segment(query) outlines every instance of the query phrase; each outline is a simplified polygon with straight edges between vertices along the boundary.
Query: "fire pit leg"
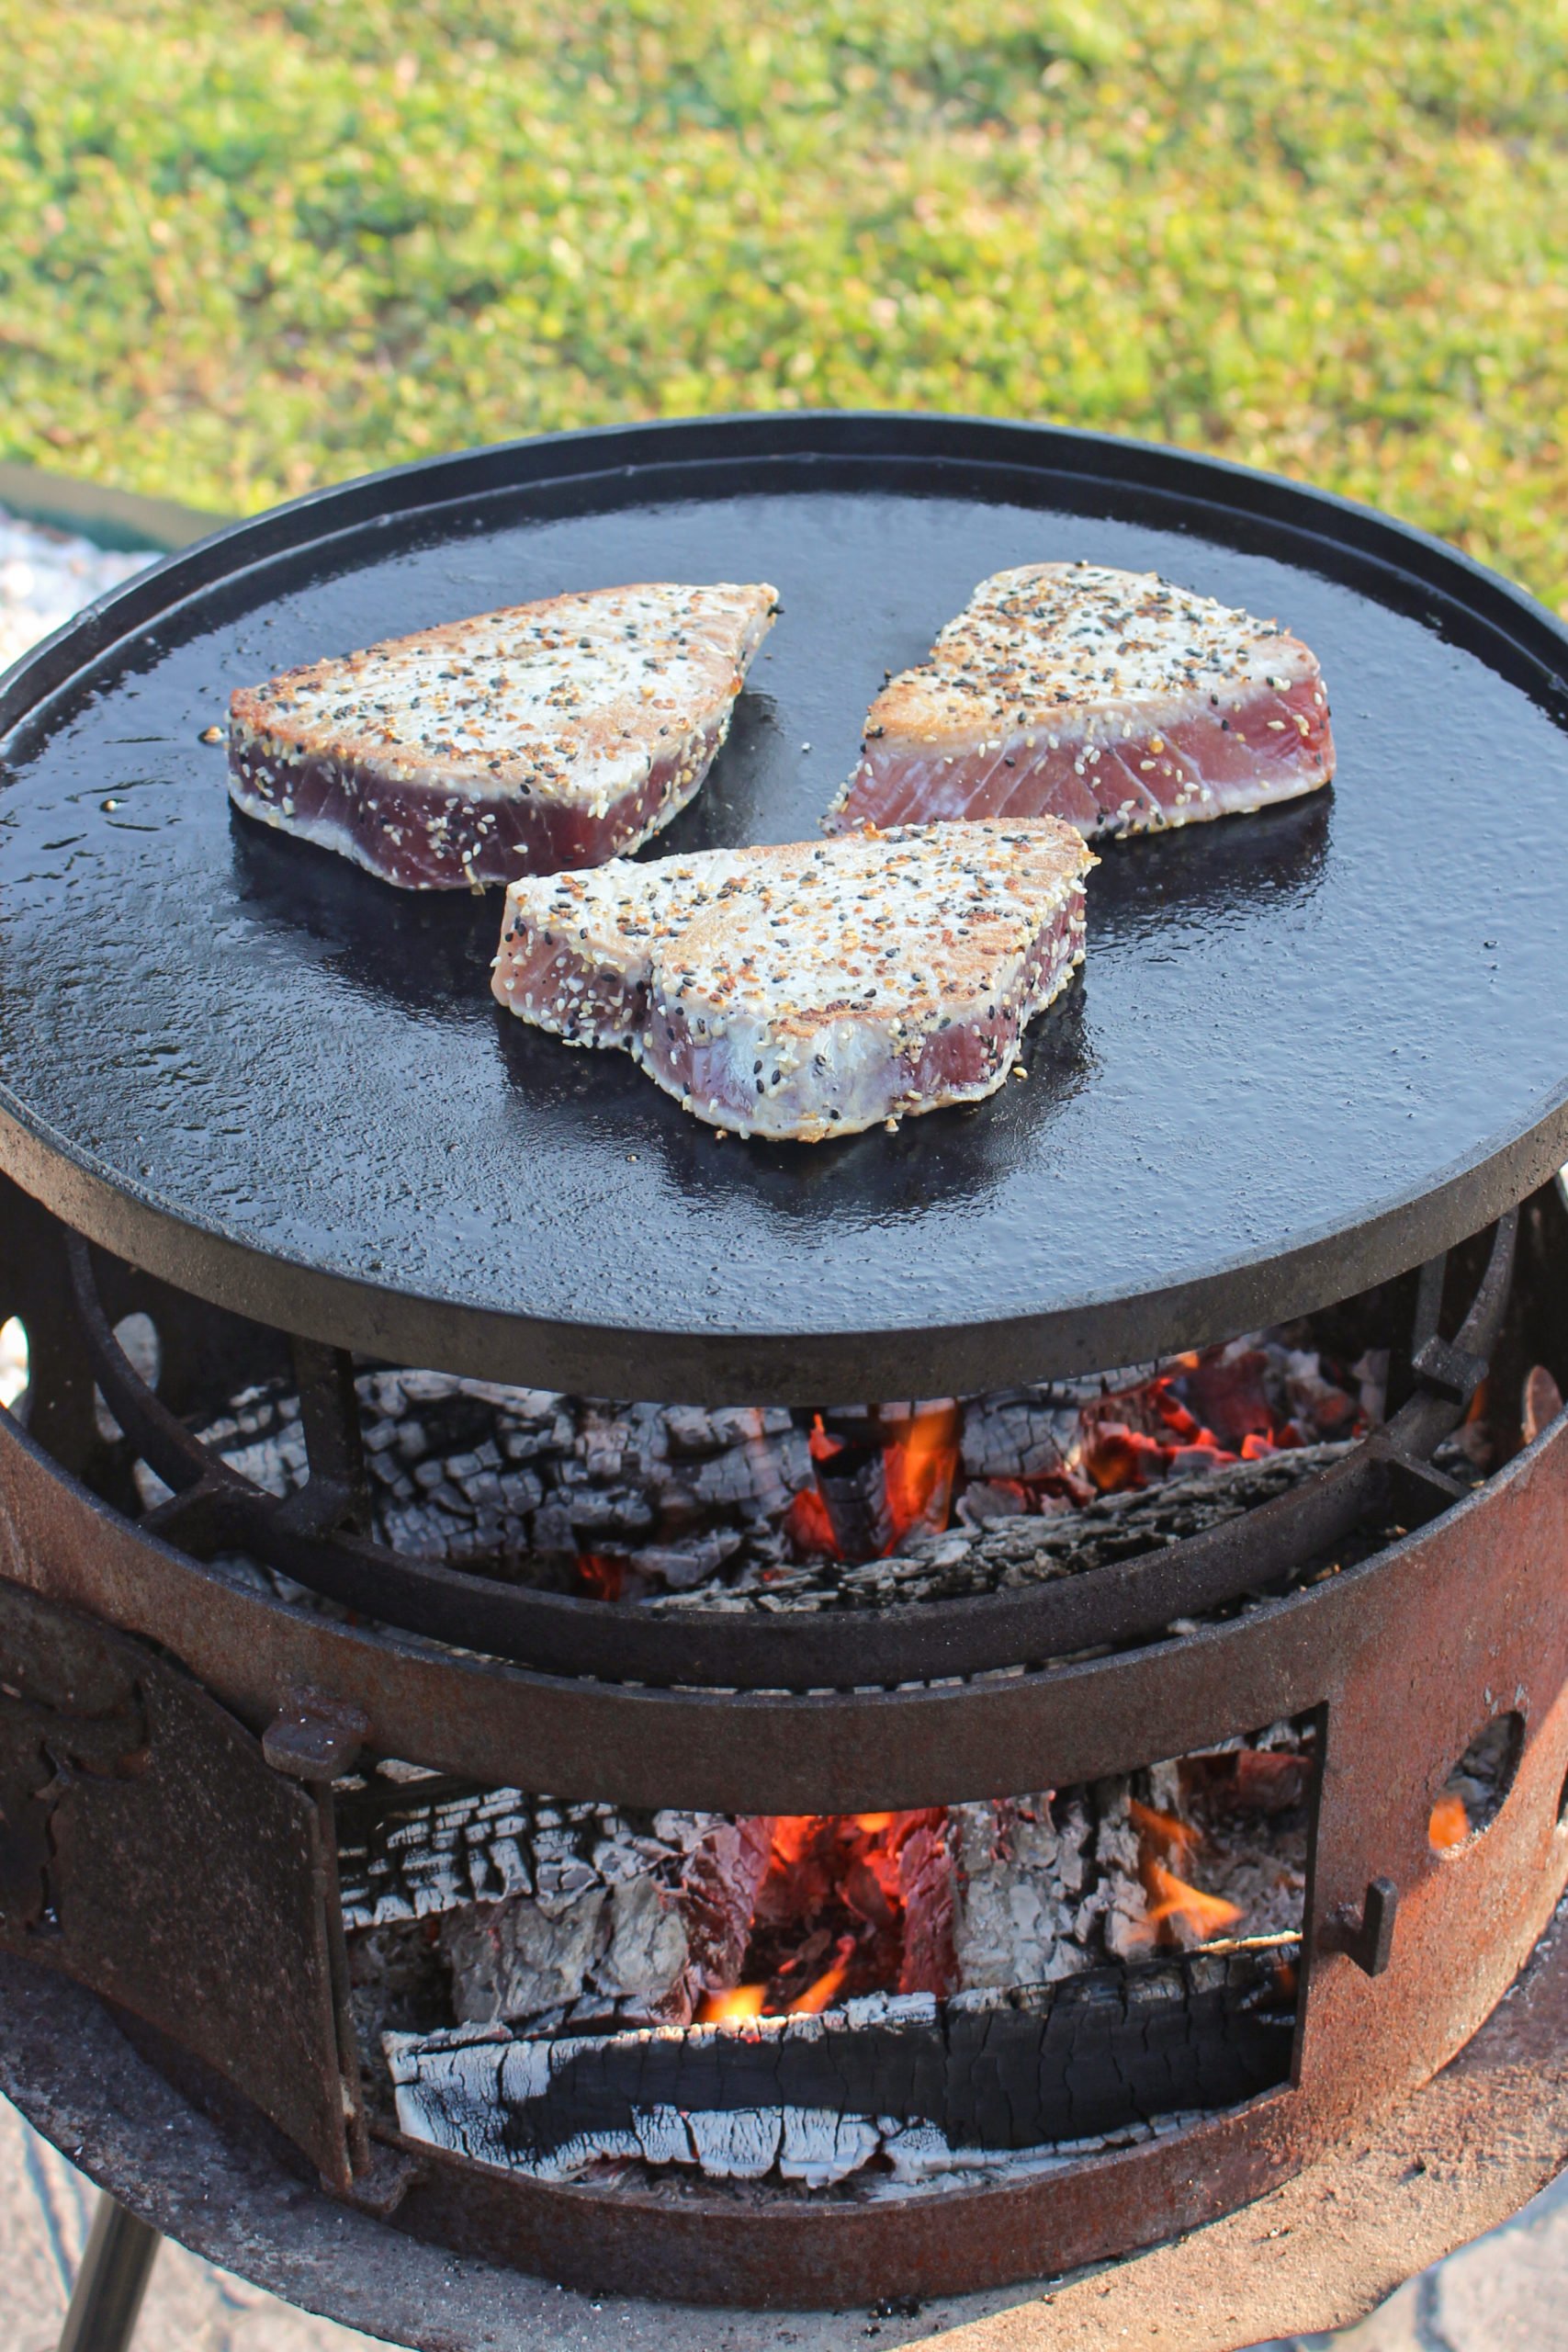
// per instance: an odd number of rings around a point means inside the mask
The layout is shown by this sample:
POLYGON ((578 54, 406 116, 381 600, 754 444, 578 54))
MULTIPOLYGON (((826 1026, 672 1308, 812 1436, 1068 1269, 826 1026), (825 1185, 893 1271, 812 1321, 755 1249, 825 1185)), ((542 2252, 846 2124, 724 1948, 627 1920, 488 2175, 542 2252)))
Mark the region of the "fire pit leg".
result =
POLYGON ((159 2232, 130 2212, 106 2190, 99 2195, 81 2267, 73 2292, 59 2345, 59 2352, 125 2352, 130 2342, 154 2257, 162 2241, 159 2232))

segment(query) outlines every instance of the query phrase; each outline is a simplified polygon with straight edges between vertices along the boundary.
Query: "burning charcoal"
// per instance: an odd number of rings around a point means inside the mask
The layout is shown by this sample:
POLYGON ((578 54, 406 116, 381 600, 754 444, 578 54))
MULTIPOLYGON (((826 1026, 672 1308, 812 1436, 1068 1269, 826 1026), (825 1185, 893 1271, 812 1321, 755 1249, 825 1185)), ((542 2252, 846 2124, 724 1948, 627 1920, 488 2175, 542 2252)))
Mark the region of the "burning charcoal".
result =
POLYGON ((681 1897, 687 1935, 694 1992, 714 1992, 739 1983, 759 1891, 769 1864, 773 1823, 764 1816, 711 1825, 692 1847, 682 1878, 681 1897))
POLYGON ((442 1926, 441 1949, 452 1976, 454 2012, 460 2023, 533 2018, 553 2007, 572 2003, 582 1995, 598 1939, 607 1890, 595 1884, 569 1898, 558 1897, 547 1904, 520 1896, 502 1905, 449 1915, 442 1926))
POLYGON ((919 1822, 898 1848, 899 1889, 904 1913, 902 1944, 897 1988, 899 1995, 924 1993, 941 1996, 956 1989, 961 1980, 955 1947, 955 1886, 948 1823, 919 1822))
POLYGON ((1324 1376, 1317 1353, 1293 1350, 1286 1354, 1284 1389, 1291 1416, 1302 1430, 1319 1440, 1350 1436, 1363 1415, 1360 1401, 1324 1376))
POLYGON ((624 1487, 610 1488, 584 1487, 570 1490, 566 1508, 579 1549, 593 1549, 590 1538, 606 1535, 632 1536, 648 1531, 653 1524, 654 1512, 646 1496, 635 1487, 624 1487))
POLYGON ((264 1436, 250 1443, 235 1443, 225 1451, 223 1458, 234 1471, 268 1493, 282 1499, 303 1486, 309 1474, 304 1433, 296 1421, 276 1434, 264 1436))
POLYGON ((694 1407, 671 1407, 665 1409, 665 1420, 671 1452, 682 1454, 701 1454, 719 1450, 724 1442, 716 1430, 712 1416, 704 1408, 694 1407))
POLYGON ((716 1409, 708 1416, 716 1438, 722 1445, 774 1442, 795 1432, 794 1417, 785 1407, 768 1408, 724 1408, 716 1409))
POLYGON ((782 2142, 784 2115, 782 2107, 686 2110, 685 2119, 698 2165, 711 2178, 759 2179, 772 2171, 782 2142))
POLYGON ((402 1920, 440 1920, 439 1954, 450 1980, 450 2013, 464 2022, 519 2020, 538 2030, 547 2015, 583 2014, 577 2005, 597 1999, 621 2019, 685 2023, 708 1988, 735 1982, 768 1855, 768 1825, 701 1815, 659 1815, 651 1835, 609 1806, 557 1806, 506 1790, 479 1792, 434 1777, 389 1784, 383 1769, 371 1781, 347 1786, 340 1799, 340 1871, 346 1927, 356 1931, 402 1920))
POLYGON ((1279 1814, 1303 1803, 1311 1781, 1312 1759, 1307 1753, 1286 1755, 1243 1748, 1234 1758, 1233 1777, 1228 1790, 1221 1786, 1211 1794, 1210 1802, 1240 1813, 1279 1814))
MULTIPOLYGON (((480 1574, 643 1607, 698 1606, 770 1611, 871 1608, 989 1592, 1124 1559, 1216 1524, 1324 1467, 1333 1449, 1296 1445, 1302 1429, 1356 1420, 1357 1408, 1306 1344, 1313 1327, 1303 1322, 1282 1334, 1097 1377, 975 1398, 833 1410, 814 1424, 783 1408, 705 1408, 567 1397, 420 1371, 364 1373, 356 1383, 370 1488, 372 1538, 396 1550, 480 1574), (1180 1397, 1191 1382, 1214 1384, 1268 1403, 1271 1434, 1250 1430, 1242 1444, 1269 1462, 1235 1464, 1180 1397)), ((202 1439, 281 1499, 304 1483, 306 1464, 297 1399, 278 1382, 245 1392, 202 1439)), ((135 1467, 144 1510, 167 1497, 144 1464, 135 1467)), ((282 1590, 274 1571, 256 1568, 265 1589, 282 1590)))
MULTIPOLYGON (((657 2005, 668 2002, 688 1973, 690 1951, 686 1926, 677 1895, 646 1876, 627 1879, 611 1890, 607 1943, 593 1963, 593 1981, 608 1996, 657 2005)), ((677 2005, 692 2014, 690 1993, 683 1990, 677 2005)))
POLYGON ((971 1482, 958 1506, 958 1517, 964 1525, 977 1531, 995 1520, 1030 1515, 1032 1505, 1029 1491, 1017 1481, 987 1481, 971 1482))
POLYGON ((821 1416, 820 1428, 810 1442, 818 1489, 827 1512, 833 1544, 840 1558, 854 1563, 877 1558, 889 1549, 893 1537, 884 1466, 884 1442, 880 1429, 869 1414, 821 1416))
POLYGON ((1182 1373, 1173 1385, 1183 1402, 1205 1427, 1212 1429, 1223 1446, 1235 1452, 1248 1435, 1269 1437, 1274 1425, 1265 1385, 1270 1367, 1265 1351, 1239 1340, 1216 1353, 1204 1354, 1191 1370, 1182 1373))
POLYGON ((526 1853, 531 1838, 531 1800, 510 1788, 480 1792, 437 1780, 398 1786, 379 1780, 340 1787, 337 1804, 340 1887, 345 1927, 363 1928, 432 1916, 463 1905, 529 1891, 532 1882, 526 1853))
MULTIPOLYGON (((992 1522, 977 1532, 954 1527, 941 1534, 913 1533, 900 1554, 856 1564, 808 1560, 771 1575, 766 1584, 728 1594, 728 1605, 771 1611, 878 1607, 929 1599, 957 1598, 1054 1579, 1145 1554, 1238 1516, 1333 1465, 1348 1449, 1342 1443, 1294 1449, 1172 1479, 1164 1487, 1099 1497, 1085 1507, 1047 1517, 1018 1517, 992 1522)), ((660 1610, 716 1605, 717 1595, 704 1590, 663 1596, 647 1604, 660 1610)))
POLYGON ((608 1418, 600 1408, 589 1407, 583 1413, 574 1447, 590 1479, 613 1483, 622 1476, 623 1460, 630 1445, 631 1430, 626 1420, 608 1418))
POLYGON ((782 1516, 795 1493, 811 1481, 811 1464, 807 1439, 786 1420, 786 1428, 752 1437, 705 1461, 686 1481, 699 1507, 709 1509, 724 1504, 754 1506, 772 1517, 782 1516))
POLYGON ((552 1500, 543 1505, 534 1515, 532 1529, 534 1549, 540 1554, 573 1554, 579 1549, 570 1511, 563 1501, 552 1500))
POLYGON ((836 2184, 863 2167, 881 2148, 883 2134, 868 2117, 844 2115, 830 2109, 789 2106, 782 2110, 782 2132, 778 2167, 782 2179, 801 2181, 808 2188, 819 2188, 836 2184))
POLYGON ((672 1591, 689 1590, 718 1575, 725 1562, 739 1548, 743 1538, 738 1532, 727 1530, 688 1539, 673 1545, 642 1547, 627 1555, 627 1566, 652 1584, 672 1591))
POLYGON ((1064 1470, 1079 1433, 1080 1410, 1055 1401, 1051 1391, 1020 1390, 1000 1393, 971 1404, 964 1419, 962 1445, 963 1466, 970 1480, 1026 1481, 1064 1470))

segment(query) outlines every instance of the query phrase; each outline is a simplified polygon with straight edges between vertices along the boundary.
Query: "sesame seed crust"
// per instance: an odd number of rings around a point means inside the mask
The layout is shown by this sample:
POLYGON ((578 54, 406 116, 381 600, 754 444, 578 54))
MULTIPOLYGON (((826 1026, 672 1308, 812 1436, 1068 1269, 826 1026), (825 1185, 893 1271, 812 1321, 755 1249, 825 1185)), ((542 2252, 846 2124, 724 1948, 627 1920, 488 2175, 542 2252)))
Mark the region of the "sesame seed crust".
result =
POLYGON ((565 595, 461 620, 292 671, 231 697, 230 794, 244 812, 337 850, 386 879, 408 888, 471 888, 592 863, 639 845, 693 798, 725 738, 746 671, 778 608, 771 585, 648 583, 565 595))
POLYGON ((981 582, 964 611, 940 633, 928 662, 890 681, 869 708, 861 763, 834 802, 825 828, 938 818, 1056 815, 1090 835, 1174 826, 1261 806, 1325 785, 1335 769, 1327 700, 1315 656, 1285 629, 1149 575, 1082 563, 1017 567, 981 582))
POLYGON ((1065 986, 1084 956, 1083 877, 1095 862, 1077 830, 1050 820, 864 831, 828 843, 714 852, 516 883, 510 888, 492 988, 501 1004, 573 1044, 621 1046, 696 1116, 728 1131, 813 1141, 993 1092, 1015 1064, 1023 1028, 1065 986))

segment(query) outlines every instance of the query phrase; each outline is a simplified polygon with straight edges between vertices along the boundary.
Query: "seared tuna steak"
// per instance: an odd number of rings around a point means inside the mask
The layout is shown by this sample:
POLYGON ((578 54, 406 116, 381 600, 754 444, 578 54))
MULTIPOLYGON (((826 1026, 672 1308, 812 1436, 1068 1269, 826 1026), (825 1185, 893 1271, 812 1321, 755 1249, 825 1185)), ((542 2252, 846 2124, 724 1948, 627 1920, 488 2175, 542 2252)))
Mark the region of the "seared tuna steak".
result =
POLYGON ((1083 876, 1095 861, 1075 828, 1049 820, 863 831, 829 842, 718 851, 515 882, 509 890, 493 987, 501 1004, 573 1044, 624 1046, 688 1112, 726 1131, 814 1141, 994 1092, 1016 1061, 1024 1027, 1065 986, 1084 954, 1083 876))
POLYGON ((825 829, 936 820, 1058 816, 1089 836, 1173 827, 1297 797, 1327 783, 1335 769, 1327 699, 1315 657, 1288 631, 1147 575, 1082 564, 1049 563, 1003 571, 981 583, 965 611, 941 631, 929 662, 893 679, 870 707, 860 763, 832 807, 825 829))
POLYGON ((725 737, 746 670, 778 606, 768 584, 687 586, 659 582, 568 594, 442 626, 294 671, 231 698, 230 793, 244 812, 341 853, 388 881, 413 888, 476 887, 602 862, 649 839, 694 796, 725 737))

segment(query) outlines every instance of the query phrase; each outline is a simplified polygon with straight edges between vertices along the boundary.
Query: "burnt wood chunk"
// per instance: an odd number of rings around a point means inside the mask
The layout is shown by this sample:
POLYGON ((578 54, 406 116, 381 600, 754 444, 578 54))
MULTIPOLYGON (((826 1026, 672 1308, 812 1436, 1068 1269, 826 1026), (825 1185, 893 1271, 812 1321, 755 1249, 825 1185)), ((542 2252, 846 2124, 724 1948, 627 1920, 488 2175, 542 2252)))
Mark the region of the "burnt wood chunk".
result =
POLYGON ((528 2041, 496 2030, 387 2036, 386 2046, 404 2131, 477 2158, 557 2176, 607 2154, 706 2165, 696 2119, 709 2119, 708 2142, 722 2149, 719 2169, 735 2170, 736 2134, 712 2120, 746 2114, 784 2120, 802 2114, 865 2123, 868 2132, 831 2135, 840 2155, 892 2151, 908 2126, 929 2127, 974 2163, 1122 2132, 1178 2114, 1227 2109, 1286 2079, 1294 2025, 1294 1942, 1275 1939, 1089 1973, 1052 1985, 987 1996, 874 1997, 822 2017, 790 2017, 751 2024, 528 2041), (669 2130, 664 2155, 650 2154, 649 2118, 683 2118, 692 2132, 669 2130))

